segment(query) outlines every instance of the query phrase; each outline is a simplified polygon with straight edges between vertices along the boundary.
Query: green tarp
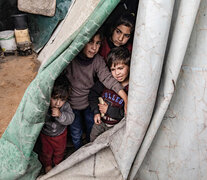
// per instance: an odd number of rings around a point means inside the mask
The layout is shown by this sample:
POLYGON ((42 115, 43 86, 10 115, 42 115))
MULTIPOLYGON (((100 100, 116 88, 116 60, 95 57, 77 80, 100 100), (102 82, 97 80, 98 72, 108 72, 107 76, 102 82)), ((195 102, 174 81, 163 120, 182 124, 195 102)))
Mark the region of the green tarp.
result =
POLYGON ((50 96, 53 86, 54 81, 70 62, 91 38, 95 32, 102 24, 111 12, 116 6, 120 0, 101 0, 91 15, 81 28, 74 33, 70 38, 66 40, 63 44, 45 64, 40 70, 36 77, 29 86, 26 91, 17 110, 8 127, 0 139, 0 179, 5 180, 22 179, 29 180, 36 179, 41 168, 41 164, 38 160, 37 155, 33 151, 34 145, 44 123, 44 118, 49 106, 50 96))

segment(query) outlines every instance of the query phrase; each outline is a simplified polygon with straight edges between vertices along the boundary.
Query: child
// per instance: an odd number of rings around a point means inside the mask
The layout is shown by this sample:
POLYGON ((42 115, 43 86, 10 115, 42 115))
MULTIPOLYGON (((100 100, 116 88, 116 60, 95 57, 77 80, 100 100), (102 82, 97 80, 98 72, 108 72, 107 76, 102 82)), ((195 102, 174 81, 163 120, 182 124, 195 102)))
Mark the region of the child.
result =
POLYGON ((99 30, 85 46, 81 52, 76 56, 66 69, 67 74, 66 74, 71 84, 72 90, 71 94, 69 96, 69 101, 75 115, 75 120, 70 126, 70 131, 74 147, 77 149, 82 146, 82 130, 83 132, 82 122, 84 122, 86 127, 86 139, 89 143, 90 139, 90 135, 91 129, 94 123, 93 117, 93 113, 90 109, 88 99, 88 95, 91 88, 94 84, 94 77, 96 74, 99 79, 107 88, 112 89, 121 96, 124 100, 127 105, 127 96, 120 83, 116 80, 113 77, 109 71, 104 60, 98 53, 103 37, 99 30))
POLYGON ((108 54, 112 48, 117 47, 123 46, 127 47, 130 52, 132 51, 132 44, 128 42, 132 36, 134 28, 134 16, 131 14, 125 14, 118 19, 112 27, 108 38, 105 38, 102 46, 100 50, 100 55, 104 57, 105 61, 106 59, 108 54))
POLYGON ((46 173, 52 169, 53 165, 56 165, 60 163, 63 159, 67 141, 67 125, 71 124, 72 123, 74 119, 74 115, 69 103, 68 104, 67 99, 69 95, 69 83, 66 76, 61 75, 55 81, 51 97, 49 110, 46 116, 45 123, 40 134, 40 138, 42 143, 42 149, 40 155, 40 160, 42 163, 45 169, 45 173, 46 173))
MULTIPOLYGON (((123 107, 124 103, 123 99, 115 92, 112 90, 105 88, 103 84, 98 81, 93 87, 90 92, 89 95, 89 103, 91 108, 94 113, 94 121, 95 123, 92 129, 90 137, 90 140, 93 141, 97 138, 96 137, 116 124, 124 117, 124 111, 123 107), (101 95, 104 101, 104 104, 99 104, 98 99, 101 95), (104 114, 103 118, 100 114, 104 114)), ((125 91, 128 92, 129 74, 130 58, 130 54, 129 50, 125 47, 116 47, 111 50, 107 57, 108 65, 114 78, 121 83, 124 88, 125 91)))

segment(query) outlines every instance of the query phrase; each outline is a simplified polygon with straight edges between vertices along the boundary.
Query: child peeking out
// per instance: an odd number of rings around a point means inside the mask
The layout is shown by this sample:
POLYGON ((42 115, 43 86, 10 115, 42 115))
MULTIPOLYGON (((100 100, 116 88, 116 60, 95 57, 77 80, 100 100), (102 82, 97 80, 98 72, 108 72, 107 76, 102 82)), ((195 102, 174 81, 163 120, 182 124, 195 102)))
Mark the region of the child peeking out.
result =
MULTIPOLYGON (((98 80, 97 82, 92 88, 90 91, 89 96, 89 103, 92 110, 94 114, 94 124, 90 136, 90 140, 93 141, 97 138, 96 137, 116 124, 124 117, 124 102, 122 98, 115 92, 114 91, 107 88, 101 83, 98 80), (103 98, 104 102, 103 104, 100 104, 98 99, 100 96, 103 98), (101 118, 101 114, 103 114, 102 116, 101 118)), ((116 47, 111 50, 107 57, 108 67, 110 68, 112 76, 119 82, 120 82, 124 89, 127 94, 128 90, 129 79, 130 61, 130 54, 129 50, 125 47, 116 47)))
POLYGON ((64 156, 64 152, 66 148, 67 138, 67 126, 72 123, 74 119, 74 115, 69 103, 67 101, 70 92, 69 91, 69 82, 66 76, 61 75, 55 81, 51 97, 49 109, 45 119, 45 123, 40 134, 40 136, 42 147, 40 155, 40 160, 42 163, 46 173, 52 169, 52 167, 58 164, 63 160, 64 156))
POLYGON ((132 51, 132 45, 130 41, 132 39, 134 28, 134 24, 135 20, 133 15, 126 13, 128 14, 124 14, 116 21, 114 23, 110 29, 110 32, 108 36, 104 39, 102 47, 100 49, 100 55, 103 56, 106 61, 107 61, 107 56, 111 49, 115 48, 116 47, 127 47, 130 52, 132 51))

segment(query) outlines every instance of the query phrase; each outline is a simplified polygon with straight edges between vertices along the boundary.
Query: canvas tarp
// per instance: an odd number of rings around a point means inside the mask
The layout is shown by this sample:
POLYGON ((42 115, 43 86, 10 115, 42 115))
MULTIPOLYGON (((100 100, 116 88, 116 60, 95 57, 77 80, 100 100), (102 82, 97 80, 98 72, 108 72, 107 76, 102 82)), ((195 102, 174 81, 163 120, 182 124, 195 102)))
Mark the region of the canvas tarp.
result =
MULTIPOLYGON (((82 179, 139 179, 146 180, 159 179, 163 180, 170 179, 206 179, 207 158, 206 145, 206 96, 206 68, 207 36, 206 31, 207 21, 206 17, 207 9, 207 0, 184 0, 169 1, 163 0, 140 0, 138 9, 130 72, 129 99, 127 117, 113 128, 99 136, 94 143, 88 144, 77 151, 53 169, 47 174, 37 179, 73 179, 77 180, 82 179)), ((38 80, 32 82, 37 84, 34 95, 28 89, 22 101, 29 104, 32 109, 26 107, 21 104, 18 110, 26 114, 31 114, 30 117, 34 117, 30 110, 39 112, 37 116, 40 128, 43 122, 43 115, 46 111, 49 103, 49 99, 51 88, 55 78, 58 74, 68 62, 67 60, 73 57, 70 48, 74 41, 62 55, 59 51, 59 56, 52 56, 41 69, 37 77, 38 80), (39 103, 40 109, 33 105, 34 100, 39 103), (27 96, 33 101, 24 101, 27 96), (41 105, 46 102, 47 105, 41 105)), ((4 138, 0 140, 0 152, 5 154, 9 157, 5 150, 1 151, 2 147, 13 148, 8 146, 3 146, 3 143, 11 142, 19 148, 19 138, 14 142, 14 137, 23 137, 18 135, 11 125, 4 134, 4 138), (16 133, 10 140, 10 133, 16 133)), ((29 157, 31 160, 31 148, 24 155, 30 153, 29 157)), ((32 137, 25 139, 24 137, 20 140, 31 140, 32 137)), ((29 149, 29 146, 21 146, 21 148, 29 149)), ((115 1, 104 1, 103 5, 108 2, 111 3, 115 1)), ((24 130, 33 130, 33 128, 27 129, 28 127, 24 130)))

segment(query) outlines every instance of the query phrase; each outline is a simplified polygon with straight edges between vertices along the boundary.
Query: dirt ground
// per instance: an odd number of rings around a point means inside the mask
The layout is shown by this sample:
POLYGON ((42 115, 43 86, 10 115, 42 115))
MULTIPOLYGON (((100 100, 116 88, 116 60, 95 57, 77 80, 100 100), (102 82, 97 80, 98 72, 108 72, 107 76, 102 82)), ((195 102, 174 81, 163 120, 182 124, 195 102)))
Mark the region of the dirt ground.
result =
POLYGON ((40 64, 36 57, 36 54, 33 54, 29 56, 19 56, 15 55, 13 56, 0 57, 0 100, 1 104, 0 109, 0 138, 7 127, 12 118, 15 113, 18 106, 23 96, 26 89, 30 83, 35 77, 37 73, 40 64))

